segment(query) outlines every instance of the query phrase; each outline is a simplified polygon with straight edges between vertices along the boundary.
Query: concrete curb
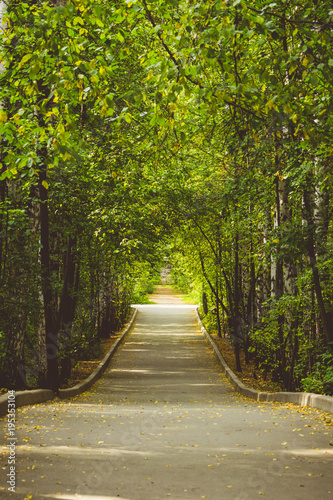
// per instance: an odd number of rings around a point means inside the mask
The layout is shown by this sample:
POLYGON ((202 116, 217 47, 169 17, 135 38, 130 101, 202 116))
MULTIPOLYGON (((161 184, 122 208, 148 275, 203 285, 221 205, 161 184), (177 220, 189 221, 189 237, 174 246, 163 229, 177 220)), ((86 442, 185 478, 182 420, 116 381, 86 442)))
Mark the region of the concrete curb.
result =
POLYGON ((71 388, 59 390, 58 396, 62 399, 73 397, 84 392, 90 388, 94 383, 100 377, 107 367, 112 357, 124 339, 124 338, 131 328, 134 322, 135 318, 137 314, 137 309, 135 309, 133 313, 132 317, 129 323, 121 335, 116 341, 94 371, 88 378, 71 388))
MULTIPOLYGON (((134 309, 131 320, 120 336, 113 345, 93 373, 86 379, 72 388, 59 390, 59 397, 63 399, 75 396, 89 389, 93 384, 102 374, 106 368, 112 357, 128 332, 131 328, 134 322, 137 313, 137 309, 134 309)), ((31 405, 48 401, 54 399, 55 395, 52 390, 42 389, 35 390, 31 390, 14 392, 15 396, 15 408, 27 405, 31 405)), ((6 394, 0 396, 0 417, 8 414, 8 395, 6 394)))
MULTIPOLYGON (((15 408, 22 406, 36 404, 40 403, 45 402, 54 398, 54 394, 52 390, 42 389, 36 389, 38 390, 22 391, 15 392, 15 408)), ((8 394, 3 394, 5 395, 0 396, 0 416, 7 415, 8 411, 8 394)))
POLYGON ((205 328, 199 316, 198 309, 196 307, 195 312, 197 320, 202 332, 206 337, 213 350, 215 355, 219 362, 225 375, 237 391, 245 396, 260 402, 283 402, 296 404, 302 406, 307 406, 321 410, 333 414, 333 397, 309 393, 278 392, 276 393, 262 392, 246 387, 236 376, 229 367, 221 354, 217 346, 205 328))

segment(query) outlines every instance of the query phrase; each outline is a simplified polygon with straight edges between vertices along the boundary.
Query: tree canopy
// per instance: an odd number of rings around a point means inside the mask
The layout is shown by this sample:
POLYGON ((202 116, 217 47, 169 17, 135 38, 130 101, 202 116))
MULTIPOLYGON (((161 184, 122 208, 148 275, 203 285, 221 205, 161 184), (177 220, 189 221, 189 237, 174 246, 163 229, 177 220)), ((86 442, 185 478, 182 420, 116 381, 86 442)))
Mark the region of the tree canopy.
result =
POLYGON ((3 65, 0 76, 0 164, 0 332, 2 385, 8 387, 46 386, 57 390, 77 356, 91 355, 101 338, 120 327, 127 317, 130 303, 141 294, 167 254, 172 264, 175 284, 198 295, 207 322, 234 344, 238 370, 242 370, 239 353, 243 348, 247 358, 254 357, 260 370, 270 370, 285 389, 333 393, 332 214, 332 38, 333 12, 331 3, 310 0, 242 1, 147 0, 107 2, 100 0, 10 1, 7 7, 1 46, 3 65))

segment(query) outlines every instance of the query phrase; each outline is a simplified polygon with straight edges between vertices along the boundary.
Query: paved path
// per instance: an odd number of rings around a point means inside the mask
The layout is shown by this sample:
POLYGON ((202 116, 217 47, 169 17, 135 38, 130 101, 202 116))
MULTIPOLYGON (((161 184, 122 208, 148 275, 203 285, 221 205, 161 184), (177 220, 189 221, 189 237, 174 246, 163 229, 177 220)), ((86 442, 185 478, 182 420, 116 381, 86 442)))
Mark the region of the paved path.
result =
MULTIPOLYGON (((303 499, 333 499, 333 446, 332 427, 322 420, 323 414, 318 411, 280 404, 259 404, 238 395, 224 377, 206 341, 195 322, 193 306, 180 305, 175 297, 171 306, 166 304, 170 299, 154 298, 162 304, 140 306, 134 328, 111 362, 109 369, 90 391, 69 401, 60 401, 18 409, 16 494, 6 494, 7 455, 3 456, 0 469, 1 498, 37 499, 148 500, 170 499, 251 500, 261 495, 270 500, 303 499)), ((6 426, 3 418, 0 425, 6 426)))

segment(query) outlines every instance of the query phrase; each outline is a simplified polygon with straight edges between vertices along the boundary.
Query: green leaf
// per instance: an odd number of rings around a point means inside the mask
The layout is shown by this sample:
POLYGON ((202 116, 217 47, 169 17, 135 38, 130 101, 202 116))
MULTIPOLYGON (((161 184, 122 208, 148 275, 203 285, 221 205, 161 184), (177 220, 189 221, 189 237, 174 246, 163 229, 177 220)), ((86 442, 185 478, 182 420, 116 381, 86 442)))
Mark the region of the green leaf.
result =
POLYGON ((116 36, 117 36, 118 40, 122 43, 124 43, 125 40, 123 36, 119 31, 116 36))
POLYGON ((30 79, 34 80, 39 72, 41 68, 40 64, 37 60, 31 69, 29 75, 30 79))
POLYGON ((25 55, 24 56, 21 61, 21 65, 22 65, 29 60, 32 56, 32 55, 33 54, 29 53, 25 55))
POLYGON ((124 116, 124 118, 127 123, 131 123, 132 121, 132 117, 130 113, 126 113, 124 116))

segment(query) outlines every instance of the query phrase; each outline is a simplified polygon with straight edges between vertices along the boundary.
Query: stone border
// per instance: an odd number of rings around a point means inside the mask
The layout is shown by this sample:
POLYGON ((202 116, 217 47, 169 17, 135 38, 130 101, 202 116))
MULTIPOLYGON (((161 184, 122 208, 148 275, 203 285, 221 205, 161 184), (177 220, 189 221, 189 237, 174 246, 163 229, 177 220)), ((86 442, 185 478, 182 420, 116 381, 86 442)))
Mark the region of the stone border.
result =
MULTIPOLYGON (((21 406, 30 405, 41 403, 50 400, 54 398, 54 394, 52 390, 42 389, 36 389, 38 390, 22 391, 15 392, 15 406, 16 408, 21 406)), ((7 394, 3 394, 5 395, 0 396, 0 417, 8 414, 8 399, 7 394)))
MULTIPOLYGON (((125 335, 129 332, 134 322, 138 310, 135 307, 131 320, 120 336, 113 345, 98 366, 90 376, 82 382, 71 388, 59 390, 58 396, 63 399, 75 396, 89 389, 93 384, 103 373, 117 349, 124 339, 125 335)), ((39 389, 35 390, 19 391, 15 392, 15 403, 16 407, 41 403, 54 399, 56 396, 53 391, 46 389, 39 389)), ((8 411, 8 399, 7 394, 0 396, 0 417, 6 415, 8 411)))
POLYGON ((217 346, 205 328, 201 320, 198 312, 198 308, 195 309, 196 318, 202 332, 206 337, 213 350, 215 355, 219 362, 225 375, 237 391, 245 396, 260 402, 283 402, 296 404, 302 406, 307 406, 321 410, 333 414, 333 397, 310 393, 298 392, 278 392, 276 393, 262 392, 246 387, 231 370, 227 364, 217 346))

